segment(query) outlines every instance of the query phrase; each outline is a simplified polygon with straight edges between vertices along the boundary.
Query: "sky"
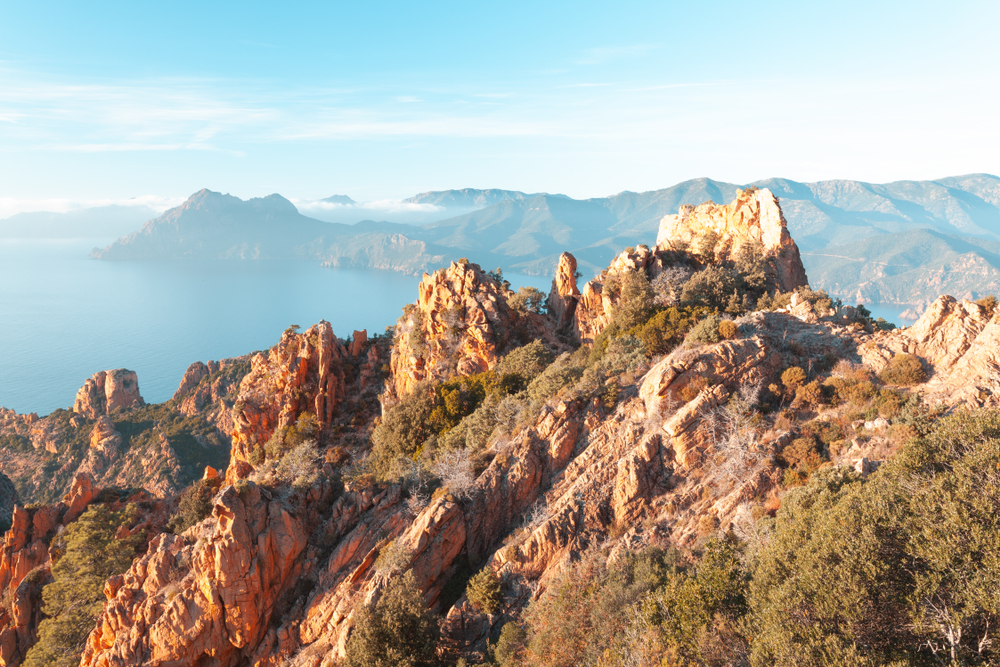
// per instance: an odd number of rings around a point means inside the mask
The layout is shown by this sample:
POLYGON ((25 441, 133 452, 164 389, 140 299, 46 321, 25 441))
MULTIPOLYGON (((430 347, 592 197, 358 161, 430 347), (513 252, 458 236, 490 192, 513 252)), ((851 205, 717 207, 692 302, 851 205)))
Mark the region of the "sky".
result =
POLYGON ((934 178, 976 172, 1000 173, 1000 42, 994 34, 1000 2, 557 2, 429 3, 31 2, 0 0, 0 215, 118 202, 140 202, 164 208, 205 187, 246 198, 278 192, 296 201, 345 194, 359 201, 398 199, 429 190, 469 187, 560 193, 579 198, 657 189, 702 176, 738 183, 779 176, 801 181, 846 178, 876 182, 934 178))

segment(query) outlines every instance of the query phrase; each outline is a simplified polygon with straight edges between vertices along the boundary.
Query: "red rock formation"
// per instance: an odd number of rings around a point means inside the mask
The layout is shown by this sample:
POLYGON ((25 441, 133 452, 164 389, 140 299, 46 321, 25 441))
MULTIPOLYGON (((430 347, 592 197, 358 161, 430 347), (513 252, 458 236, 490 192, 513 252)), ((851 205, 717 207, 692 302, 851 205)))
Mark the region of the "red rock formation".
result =
POLYGON ((578 304, 573 312, 573 327, 580 342, 584 344, 592 344, 594 338, 613 321, 613 313, 618 297, 606 292, 603 287, 608 281, 629 271, 643 270, 653 276, 658 275, 663 263, 648 246, 642 245, 631 251, 625 250, 613 260, 610 266, 585 284, 578 298, 578 304))
POLYGON ((12 512, 12 526, 0 544, 0 591, 14 602, 10 608, 0 607, 0 667, 20 664, 30 647, 37 639, 37 630, 41 617, 41 588, 49 579, 50 556, 48 546, 59 525, 67 525, 81 513, 94 497, 93 480, 87 475, 78 475, 72 489, 62 502, 52 506, 43 506, 30 510, 17 505, 12 512))
POLYGON ((440 381, 456 375, 468 375, 492 369, 505 353, 536 338, 543 338, 553 348, 561 347, 553 337, 551 320, 541 315, 513 310, 507 302, 512 293, 490 277, 476 264, 453 262, 449 267, 425 276, 419 286, 419 298, 415 304, 404 309, 404 314, 397 323, 391 359, 392 384, 389 399, 407 394, 419 383, 426 380, 440 381))
POLYGON ((74 403, 73 411, 91 419, 95 419, 116 409, 126 407, 141 406, 145 404, 140 394, 136 372, 124 369, 100 371, 86 381, 77 393, 74 403))
POLYGON ((561 330, 570 326, 579 299, 580 293, 576 283, 577 277, 577 262, 574 256, 567 252, 561 254, 548 299, 548 313, 555 318, 557 328, 561 330))
POLYGON ((200 361, 196 361, 189 366, 172 398, 176 400, 196 387, 204 377, 207 377, 210 373, 208 366, 200 361))
POLYGON ((364 347, 367 341, 367 330, 365 329, 360 331, 354 330, 352 337, 352 342, 350 348, 350 355, 356 357, 361 355, 364 349, 364 347))
POLYGON ((322 429, 329 425, 339 404, 344 400, 346 394, 344 366, 348 353, 335 337, 330 323, 322 321, 301 333, 286 331, 278 344, 266 354, 258 354, 253 358, 251 370, 242 381, 233 411, 234 426, 230 464, 225 478, 230 482, 248 475, 252 468, 251 455, 255 448, 264 446, 276 428, 293 425, 302 412, 311 412, 316 416, 322 429))
MULTIPOLYGON (((287 505, 253 483, 247 484, 242 495, 229 485, 215 497, 212 518, 199 527, 198 539, 162 533, 150 542, 147 553, 136 561, 126 574, 110 579, 104 591, 108 599, 100 622, 90 636, 80 665, 199 665, 274 664, 260 661, 284 642, 294 650, 299 644, 283 625, 277 632, 271 621, 289 588, 304 577, 312 576, 317 554, 306 543, 315 513, 304 510, 293 516, 287 505)), ((312 489, 300 502, 316 504, 332 492, 329 487, 312 489)))
POLYGON ((699 241, 711 233, 717 234, 715 253, 724 257, 735 257, 741 248, 748 243, 758 244, 765 253, 772 254, 775 259, 780 289, 786 293, 808 283, 797 246, 790 236, 777 198, 767 189, 737 190, 736 199, 725 207, 709 202, 696 207, 688 205, 681 206, 679 213, 665 216, 661 221, 657 237, 657 249, 684 250, 697 247, 699 241))
POLYGON ((927 401, 953 405, 964 403, 972 407, 1000 406, 1000 312, 990 313, 971 301, 959 301, 948 295, 937 298, 911 327, 877 334, 860 348, 864 362, 877 371, 881 371, 896 354, 905 353, 914 354, 923 360, 930 372, 928 382, 921 387, 927 401))

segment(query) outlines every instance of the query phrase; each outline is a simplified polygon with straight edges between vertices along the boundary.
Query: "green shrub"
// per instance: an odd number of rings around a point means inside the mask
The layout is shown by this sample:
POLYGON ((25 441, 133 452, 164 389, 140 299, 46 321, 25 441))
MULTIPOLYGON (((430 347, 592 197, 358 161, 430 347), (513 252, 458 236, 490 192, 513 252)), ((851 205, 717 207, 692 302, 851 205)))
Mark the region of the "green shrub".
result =
POLYGON ((363 605, 356 613, 355 627, 346 645, 345 664, 349 667, 433 667, 439 664, 436 653, 439 631, 437 619, 425 606, 422 595, 411 570, 400 576, 393 578, 375 605, 363 605))
POLYGON ((496 644, 493 648, 493 655, 494 659, 500 667, 514 667, 521 665, 526 645, 527 633, 516 621, 510 621, 503 626, 496 644))
POLYGON ((823 462, 822 454, 815 439, 811 437, 802 437, 793 440, 790 444, 784 447, 778 456, 778 460, 785 465, 808 474, 817 469, 823 462))
POLYGON ((745 665, 748 642, 742 621, 748 610, 746 598, 749 577, 743 564, 738 544, 732 538, 709 539, 702 555, 688 568, 670 573, 665 582, 649 595, 642 607, 645 624, 656 629, 664 665, 745 665))
POLYGON ((655 294, 651 286, 645 271, 640 269, 626 271, 619 276, 620 294, 619 299, 613 310, 613 318, 615 323, 616 331, 625 331, 648 320, 653 313, 655 294))
POLYGON ((607 555, 595 547, 582 554, 580 559, 554 577, 541 597, 530 605, 522 617, 527 636, 526 654, 523 663, 537 667, 566 667, 602 663, 601 659, 628 625, 628 616, 621 612, 633 604, 638 604, 646 593, 663 584, 671 568, 671 553, 652 547, 639 552, 625 552, 609 565, 607 555))
POLYGON ((699 317, 703 317, 707 312, 702 308, 684 308, 670 307, 658 311, 646 321, 627 330, 625 335, 632 335, 642 341, 650 355, 666 355, 683 342, 685 336, 695 324, 699 317))
POLYGON ((982 310, 987 317, 992 317, 996 309, 998 303, 997 299, 993 294, 976 300, 975 302, 982 310))
POLYGON ((911 441, 866 481, 841 468, 817 472, 806 486, 785 495, 774 525, 774 532, 756 562, 750 596, 754 631, 751 665, 955 665, 994 664, 1000 656, 999 646, 984 646, 980 639, 1000 622, 995 592, 1000 570, 1000 530, 995 517, 1000 498, 1000 413, 994 410, 963 411, 940 420, 928 435, 911 441))
POLYGON ((545 309, 546 297, 545 293, 534 287, 528 286, 520 288, 517 293, 510 296, 507 301, 510 308, 521 313, 535 313, 539 314, 543 313, 545 309))
POLYGON ((880 379, 887 384, 902 386, 909 386, 926 382, 926 373, 919 358, 910 354, 902 353, 894 356, 886 367, 879 375, 880 379))
POLYGON ((501 581, 498 575, 488 567, 481 570, 469 580, 466 590, 467 597, 471 605, 478 611, 485 614, 493 614, 498 610, 502 598, 501 593, 501 581))
POLYGON ((129 524, 136 510, 133 506, 115 512, 102 504, 93 504, 53 542, 53 550, 58 557, 51 568, 53 581, 42 590, 42 610, 44 617, 38 628, 38 642, 29 650, 24 663, 25 667, 74 667, 78 664, 88 636, 102 610, 105 599, 103 592, 105 582, 109 577, 127 571, 143 536, 139 534, 121 539, 114 537, 120 527, 129 524))
POLYGON ((685 339, 687 343, 718 343, 720 340, 719 329, 719 325, 722 321, 720 315, 712 313, 697 323, 690 331, 685 339))
POLYGON ((173 533, 179 534, 209 516, 212 510, 212 499, 221 486, 222 479, 217 477, 213 479, 195 481, 182 492, 177 510, 168 521, 167 526, 173 533))
POLYGON ((434 407, 433 393, 425 383, 416 387, 396 405, 388 409, 372 434, 372 464, 380 475, 387 475, 396 458, 401 456, 412 458, 432 433, 429 423, 429 417, 434 407))
POLYGON ((720 311, 726 310, 733 293, 739 291, 740 283, 739 276, 733 270, 714 265, 709 266, 695 274, 685 283, 681 291, 681 303, 688 306, 701 306, 720 311))
POLYGON ((526 384, 539 375, 551 364, 554 359, 553 355, 540 340, 536 339, 533 342, 513 350, 502 358, 495 369, 496 373, 501 377, 506 375, 517 376, 526 384))

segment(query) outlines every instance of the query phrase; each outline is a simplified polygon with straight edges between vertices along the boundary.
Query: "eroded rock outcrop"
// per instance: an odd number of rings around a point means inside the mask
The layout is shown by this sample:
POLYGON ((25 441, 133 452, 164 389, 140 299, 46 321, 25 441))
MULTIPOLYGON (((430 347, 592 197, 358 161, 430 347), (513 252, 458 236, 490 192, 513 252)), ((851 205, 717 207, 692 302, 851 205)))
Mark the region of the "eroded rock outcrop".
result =
POLYGON ((880 372, 896 354, 906 353, 916 355, 925 363, 929 374, 928 382, 920 387, 928 401, 952 406, 963 403, 975 407, 1000 405, 1000 312, 992 313, 973 302, 965 300, 960 301, 948 295, 939 298, 931 304, 917 322, 908 328, 879 333, 860 348, 865 363, 880 372))
POLYGON ((641 245, 634 249, 624 251, 617 256, 606 269, 585 284, 576 300, 577 304, 573 311, 573 328, 576 337, 582 344, 591 344, 596 336, 614 320, 614 310, 620 295, 613 290, 606 289, 606 285, 629 271, 644 271, 651 277, 658 275, 663 266, 662 259, 647 246, 641 245))
POLYGON ((252 454, 256 448, 262 448, 276 428, 291 426, 304 411, 314 414, 321 429, 329 425, 339 404, 344 400, 346 394, 344 365, 348 355, 347 351, 335 337, 330 322, 322 321, 300 334, 290 329, 283 334, 280 342, 266 354, 253 356, 250 372, 243 378, 233 411, 234 429, 232 439, 231 464, 227 470, 227 482, 247 476, 253 467, 252 454))
POLYGON ((797 246, 790 235, 777 198, 767 189, 748 188, 747 190, 737 190, 737 197, 732 203, 723 206, 708 202, 697 206, 683 205, 677 214, 665 216, 661 221, 657 237, 657 249, 680 250, 696 248, 707 239, 715 239, 714 249, 717 257, 734 259, 745 245, 754 244, 765 253, 774 257, 779 287, 785 293, 807 284, 807 279, 797 246))
POLYGON ((580 292, 577 286, 577 261, 571 253, 563 252, 560 258, 547 302, 549 314, 555 319, 556 327, 561 330, 570 326, 579 300, 580 292))
POLYGON ((77 393, 72 411, 91 419, 95 419, 116 409, 145 405, 140 394, 136 372, 125 369, 100 371, 87 380, 77 393))
MULTIPOLYGON (((152 540, 144 556, 136 560, 127 574, 110 579, 104 590, 108 599, 101 621, 89 637, 81 665, 212 665, 259 664, 250 658, 265 638, 276 635, 270 619, 283 610, 279 604, 288 587, 309 574, 315 562, 315 552, 304 553, 307 546, 307 518, 294 516, 283 502, 272 500, 269 493, 250 483, 241 495, 232 487, 225 487, 215 499, 212 518, 200 527, 200 540, 164 533, 152 540)), ((311 500, 320 501, 319 489, 311 500)))
POLYGON ((93 479, 86 475, 79 475, 70 491, 60 503, 27 509, 17 504, 13 509, 11 527, 0 544, 0 591, 12 604, 0 606, 0 666, 18 665, 22 661, 31 645, 37 640, 37 630, 41 617, 41 589, 50 579, 50 562, 49 543, 58 530, 78 517, 94 497, 93 479))
POLYGON ((392 383, 388 400, 408 394, 418 383, 428 380, 439 381, 455 375, 468 375, 492 369, 505 353, 536 338, 543 338, 553 349, 561 346, 554 340, 551 319, 532 312, 515 310, 508 305, 508 299, 512 294, 475 264, 453 262, 449 267, 424 276, 419 286, 419 297, 415 304, 406 307, 397 325, 391 360, 392 383))

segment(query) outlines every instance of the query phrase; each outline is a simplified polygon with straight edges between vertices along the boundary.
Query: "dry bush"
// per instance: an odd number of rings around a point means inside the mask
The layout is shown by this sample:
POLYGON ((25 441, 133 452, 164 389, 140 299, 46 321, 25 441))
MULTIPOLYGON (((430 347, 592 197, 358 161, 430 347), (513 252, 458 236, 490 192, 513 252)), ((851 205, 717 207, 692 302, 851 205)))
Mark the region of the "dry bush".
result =
POLYGON ((709 383, 708 378, 698 375, 689 379, 689 380, 677 393, 678 397, 686 404, 698 396, 702 391, 708 387, 709 383))
POLYGON ((721 337, 728 340, 736 338, 738 331, 737 325, 731 320, 724 320, 719 323, 718 332, 721 337))
POLYGON ((794 392, 798 387, 804 383, 807 378, 805 371, 801 368, 796 366, 792 366, 785 370, 781 376, 781 381, 785 388, 790 392, 794 392))
POLYGON ((921 359, 913 355, 904 353, 895 355, 884 370, 879 375, 880 379, 887 384, 902 386, 909 386, 925 382, 927 378, 921 359))

